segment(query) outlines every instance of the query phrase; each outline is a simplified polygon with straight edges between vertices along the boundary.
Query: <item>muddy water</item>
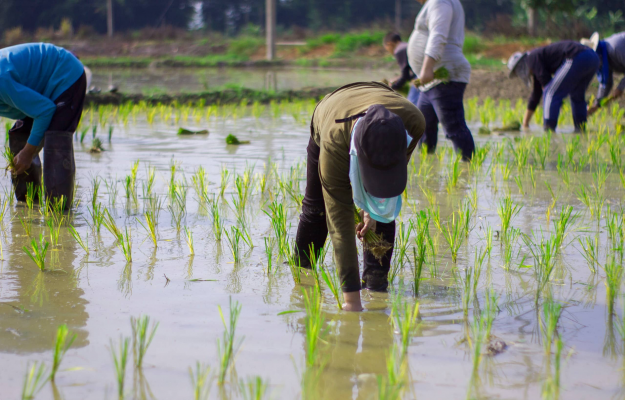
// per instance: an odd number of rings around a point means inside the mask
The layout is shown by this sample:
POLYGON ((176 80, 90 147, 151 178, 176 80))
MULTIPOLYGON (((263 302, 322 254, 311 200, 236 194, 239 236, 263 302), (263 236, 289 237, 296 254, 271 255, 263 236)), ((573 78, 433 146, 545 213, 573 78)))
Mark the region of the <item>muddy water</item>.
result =
POLYGON ((337 87, 355 81, 365 81, 396 78, 398 74, 397 70, 377 69, 368 69, 290 68, 175 68, 133 69, 106 69, 94 68, 92 84, 106 91, 110 85, 116 85, 123 93, 142 93, 146 94, 191 92, 215 90, 230 85, 259 90, 297 90, 308 87, 337 87))
MULTIPOLYGON (((200 207, 190 179, 199 166, 206 168, 211 192, 218 193, 222 166, 234 173, 243 173, 246 167, 261 173, 272 162, 284 177, 294 165, 303 179, 301 164, 308 139, 308 127, 288 116, 203 121, 197 127, 210 129, 209 136, 176 137, 176 126, 157 124, 150 127, 140 115, 136 123, 116 125, 112 141, 101 154, 88 153, 89 144, 75 143, 80 202, 71 218, 80 235, 88 237, 91 253, 87 256, 63 227, 60 244, 50 249, 46 261, 49 267, 60 271, 40 273, 21 248, 29 242, 19 218, 32 220, 32 236, 48 232, 37 209, 30 211, 22 204, 11 204, 2 225, 3 260, 0 264, 0 386, 3 398, 18 398, 28 362, 44 360, 49 367, 56 327, 65 322, 78 336, 65 358, 55 386, 47 384, 37 398, 97 399, 117 397, 109 342, 131 334, 130 317, 144 314, 161 323, 146 356, 142 376, 128 368, 126 389, 129 398, 192 398, 188 368, 198 361, 209 364, 215 373, 218 369, 217 340, 224 332, 217 306, 227 310, 230 297, 243 305, 236 335, 243 339, 233 374, 223 389, 213 385, 212 396, 241 399, 235 381, 258 375, 269 381, 271 398, 301 398, 300 378, 304 363, 304 305, 302 287, 312 287, 311 277, 296 286, 284 264, 268 277, 264 270, 263 237, 272 236, 269 218, 261 211, 275 198, 288 207, 290 237, 295 235, 299 207, 290 199, 281 197, 274 178, 268 184, 271 194, 261 195, 255 185, 246 210, 246 220, 255 248, 243 247, 243 261, 235 265, 225 239, 215 241, 210 216, 200 207), (132 263, 128 263, 105 227, 98 236, 88 227, 92 179, 97 178, 119 184, 115 206, 103 182, 97 200, 110 210, 119 226, 132 229, 132 263), (196 255, 190 257, 184 234, 172 226, 166 198, 171 163, 177 164, 176 180, 188 180, 187 215, 183 223, 193 231, 196 255), (155 193, 163 198, 157 250, 139 223, 146 203, 140 187, 146 182, 148 165, 156 168, 155 193), (127 203, 122 182, 136 159, 140 161, 138 176, 138 204, 127 203), (252 144, 228 147, 223 140, 230 132, 252 144), (285 310, 301 311, 278 316, 285 310)), ((506 181, 493 161, 493 149, 477 174, 462 163, 460 180, 456 188, 446 189, 450 151, 442 134, 440 140, 443 157, 416 155, 407 200, 401 219, 408 222, 416 211, 439 207, 442 222, 475 190, 478 205, 471 218, 471 230, 459 250, 457 264, 452 263, 449 248, 432 221, 429 231, 437 241, 437 276, 430 274, 431 260, 425 266, 420 298, 420 324, 408 349, 410 382, 404 398, 461 398, 470 393, 479 398, 539 398, 547 372, 534 298, 536 283, 531 269, 517 267, 533 263, 520 239, 509 272, 503 269, 501 241, 495 238, 491 257, 485 263, 478 286, 477 301, 471 302, 467 320, 463 314, 461 286, 452 278, 452 270, 473 266, 475 249, 485 246, 486 227, 499 231, 498 200, 508 194, 523 207, 511 224, 526 234, 552 229, 545 214, 553 199, 544 182, 548 182, 558 196, 550 218, 555 219, 561 206, 570 204, 581 216, 569 233, 549 289, 565 308, 558 329, 564 343, 561 372, 561 397, 568 399, 621 397, 625 386, 623 342, 615 326, 620 317, 608 318, 603 270, 593 275, 578 250, 577 236, 598 234, 602 250, 608 242, 604 219, 597 223, 574 193, 581 183, 592 182, 591 172, 570 172, 570 188, 558 176, 553 156, 562 151, 572 135, 558 134, 552 138, 553 151, 544 171, 534 164, 536 188, 528 175, 513 171, 506 181), (477 375, 472 375, 472 356, 466 341, 466 325, 483 306, 486 288, 496 291, 499 308, 492 329, 493 340, 505 341, 507 348, 496 356, 485 355, 477 375), (434 207, 430 206, 421 186, 434 194, 434 207), (519 175, 526 191, 521 194, 513 178, 519 175)), ((390 322, 390 295, 363 292, 366 313, 339 313, 327 288, 323 305, 329 333, 322 351, 327 363, 318 386, 317 399, 376 398, 376 375, 386 375, 385 357, 397 337, 390 322)), ((617 171, 608 175, 605 194, 613 209, 621 202, 623 191, 617 171)), ((235 188, 231 182, 220 204, 227 228, 237 222, 231 206, 235 188)), ((393 289, 412 301, 410 263, 393 283, 393 289)), ((498 145, 520 133, 476 138, 479 146, 498 145)), ((3 176, 2 183, 7 188, 10 180, 3 176)), ((325 263, 334 266, 330 255, 325 263)))

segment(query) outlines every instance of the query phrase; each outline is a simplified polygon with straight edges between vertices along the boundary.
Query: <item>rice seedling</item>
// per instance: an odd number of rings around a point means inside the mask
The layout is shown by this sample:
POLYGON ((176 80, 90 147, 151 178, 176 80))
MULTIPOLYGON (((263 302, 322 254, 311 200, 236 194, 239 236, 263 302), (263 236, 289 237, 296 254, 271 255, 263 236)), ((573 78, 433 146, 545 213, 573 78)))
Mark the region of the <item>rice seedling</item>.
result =
POLYGON ((599 240, 598 236, 594 236, 594 240, 589 237, 584 237, 578 238, 578 242, 582 249, 580 252, 587 262, 590 270, 593 274, 596 273, 596 266, 599 265, 599 240))
POLYGON ((64 218, 57 220, 54 218, 47 218, 45 221, 48 228, 52 246, 56 247, 58 245, 60 233, 64 218))
POLYGON ((543 347, 547 356, 550 356, 554 337, 557 333, 557 327, 562 311, 562 305, 550 298, 547 298, 543 304, 543 320, 539 319, 542 337, 543 339, 543 347))
POLYGON ((397 224, 395 241, 394 250, 395 260, 398 267, 400 270, 404 267, 408 249, 408 245, 410 241, 410 236, 414 228, 412 221, 409 222, 407 229, 405 224, 402 220, 397 224))
POLYGON ((555 230, 555 237, 557 250, 561 248, 568 233, 567 231, 570 227, 579 217, 579 213, 573 213, 573 207, 569 205, 562 207, 558 220, 553 221, 555 230))
POLYGON ((159 324, 158 322, 150 324, 150 319, 148 315, 143 315, 138 318, 131 317, 130 320, 132 332, 132 343, 134 364, 136 368, 142 368, 143 360, 156 332, 159 324))
POLYGON ((296 249, 295 239, 294 238, 291 244, 286 238, 282 245, 277 245, 281 248, 279 250, 280 254, 283 254, 287 261, 294 283, 299 284, 301 283, 301 261, 297 254, 297 251, 291 251, 291 249, 296 249))
POLYGON ((417 320, 419 308, 419 303, 417 302, 411 305, 404 299, 402 297, 400 293, 396 293, 393 298, 391 313, 391 319, 394 327, 394 331, 400 335, 400 342, 401 356, 406 357, 408 350, 414 331, 418 324, 417 320))
POLYGON ((200 200, 204 198, 206 193, 208 193, 208 181, 206 175, 206 171, 201 165, 192 177, 192 182, 194 186, 196 192, 200 200))
POLYGON ((614 315, 614 301, 617 297, 619 293, 623 275, 623 266, 612 257, 604 265, 606 295, 607 299, 606 302, 608 306, 608 315, 614 315))
POLYGON ((397 344, 393 344, 386 358, 386 376, 378 376, 377 383, 378 390, 377 391, 377 398, 381 400, 398 400, 402 398, 402 394, 407 386, 407 379, 408 372, 407 357, 403 357, 401 354, 401 350, 397 344))
POLYGON ((115 206, 117 197, 118 189, 117 181, 114 179, 109 180, 105 180, 105 182, 109 196, 109 202, 111 206, 115 206))
POLYGON ((87 232, 86 237, 83 241, 83 239, 73 225, 69 225, 68 229, 69 229, 70 233, 74 239, 79 245, 86 253, 88 256, 89 252, 88 234, 87 232))
POLYGON ((217 241, 221 241, 222 234, 223 230, 223 221, 220 215, 219 205, 214 197, 210 204, 210 210, 212 219, 213 233, 217 241))
POLYGON ((461 171, 460 170, 460 164, 461 156, 455 155, 450 161, 448 168, 447 175, 447 189, 448 193, 451 193, 453 189, 457 186, 460 176, 461 171))
POLYGON ((222 166, 221 174, 220 187, 220 196, 223 197, 224 193, 227 188, 230 174, 229 170, 224 166, 222 166))
POLYGON ((115 375, 117 386, 117 390, 118 396, 121 400, 124 396, 124 391, 126 370, 128 358, 128 353, 130 341, 130 338, 126 337, 120 337, 119 343, 118 350, 115 349, 116 346, 114 345, 113 340, 110 340, 110 351, 113 359, 115 370, 115 375))
POLYGON ((49 380, 49 376, 46 367, 44 363, 36 361, 28 364, 22 388, 21 399, 24 400, 33 400, 49 380))
POLYGON ((186 242, 191 256, 195 255, 194 246, 193 235, 191 230, 186 226, 184 228, 186 242))
POLYGON ((158 246, 158 234, 157 223, 156 218, 154 213, 150 211, 147 211, 144 213, 145 225, 141 220, 137 218, 137 220, 146 231, 153 242, 156 249, 158 246))
POLYGON ((500 200, 499 205, 497 211, 500 217, 501 221, 501 231, 502 237, 506 235, 510 227, 511 219, 519 213, 522 207, 522 206, 513 202, 510 195, 500 200))
POLYGON ((244 400, 261 400, 266 398, 268 393, 269 386, 269 382, 263 379, 259 376, 249 378, 245 381, 242 380, 239 385, 239 388, 243 396, 244 400))
POLYGON ((547 285, 550 281, 552 273, 555 267, 556 258, 555 258, 558 251, 557 246, 556 239, 553 235, 547 238, 541 236, 540 243, 534 243, 529 236, 523 236, 523 239, 531 253, 534 259, 534 274, 537 284, 535 295, 535 302, 537 305, 539 299, 547 285))
POLYGON ((425 263, 428 245, 432 238, 429 235, 429 215, 422 210, 417 217, 415 244, 413 248, 413 263, 412 267, 414 296, 418 298, 420 285, 423 264, 425 263))
POLYGON ((32 228, 32 219, 25 215, 25 214, 21 214, 19 218, 20 218, 20 222, 23 229, 26 234, 26 236, 30 237, 31 236, 32 228))
POLYGON ((456 263, 458 251, 462 243, 464 235, 463 224, 460 220, 460 218, 456 218, 456 212, 453 212, 446 224, 443 224, 442 229, 443 236, 448 244, 449 245, 452 259, 452 262, 456 263))
POLYGON ((236 338, 236 327, 242 306, 239 302, 234 301, 230 298, 229 318, 227 323, 224 317, 224 315, 220 306, 218 306, 219 313, 224 327, 223 338, 217 340, 218 357, 220 362, 219 366, 218 381, 219 385, 223 385, 225 382, 227 373, 234 367, 234 360, 244 338, 236 338))
POLYGON ((287 219, 287 214, 284 205, 276 200, 268 205, 269 211, 263 210, 264 213, 271 219, 271 223, 278 246, 280 256, 286 256, 288 253, 288 246, 286 246, 288 241, 287 236, 287 227, 286 223, 287 219))
POLYGON ((170 210, 172 226, 175 227, 177 232, 180 232, 181 228, 182 221, 186 215, 186 198, 179 191, 175 191, 174 197, 172 199, 172 203, 168 207, 169 212, 170 210))
MULTIPOLYGON (((108 209, 104 209, 101 215, 101 224, 105 226, 105 228, 118 240, 122 233, 119 228, 118 228, 114 218, 111 214, 108 209)), ((94 222, 95 224, 95 219, 94 222)))
POLYGON ((143 194, 144 198, 151 198, 153 192, 156 173, 156 168, 151 166, 146 168, 146 180, 144 184, 143 185, 143 194))
POLYGON ((120 231, 117 238, 117 245, 123 253, 125 258, 128 263, 132 262, 132 242, 131 231, 130 227, 126 227, 124 234, 120 231))
POLYGON ((69 330, 66 324, 58 326, 57 330, 54 348, 53 351, 53 361, 49 379, 54 382, 56 374, 64 356, 67 351, 72 345, 76 338, 76 334, 69 330))
POLYGON ((475 317, 470 325, 471 335, 468 339, 468 342, 472 352, 472 362, 473 360, 472 376, 477 378, 479 367, 483 359, 483 354, 482 349, 489 341, 491 332, 497 309, 497 297, 492 289, 488 289, 485 294, 486 305, 484 309, 480 312, 479 317, 475 317))
POLYGON ((239 229, 235 226, 230 226, 230 232, 227 230, 225 230, 226 237, 233 256, 233 260, 235 264, 239 263, 241 258, 240 251, 240 242, 242 238, 242 235, 239 229))
POLYGON ((210 371, 210 367, 199 362, 196 362, 195 369, 189 367, 189 373, 193 389, 193 400, 208 400, 210 392, 211 382, 212 381, 210 371))
POLYGON ((39 236, 39 241, 37 241, 33 238, 30 244, 30 249, 26 246, 21 247, 23 250, 35 264, 36 264, 40 271, 46 271, 45 263, 45 259, 49 244, 44 238, 42 232, 39 236))
POLYGON ((551 138, 551 133, 547 132, 543 137, 537 138, 534 144, 534 157, 537 163, 539 163, 542 169, 545 170, 546 166, 546 162, 549 155, 550 150, 551 138))
POLYGON ((522 234, 519 229, 511 228, 511 229, 502 242, 503 246, 502 255, 503 262, 503 266, 504 270, 509 271, 511 266, 514 247, 518 239, 522 234))
POLYGON ((322 299, 318 292, 314 290, 303 290, 305 308, 306 310, 306 316, 304 320, 305 340, 304 344, 305 352, 305 364, 307 368, 321 367, 321 354, 320 343, 324 342, 327 331, 324 327, 324 320, 322 312, 322 299))
POLYGON ((27 190, 25 199, 26 201, 27 209, 32 210, 34 206, 35 201, 37 197, 37 190, 35 187, 33 182, 29 182, 28 184, 27 182, 27 190))

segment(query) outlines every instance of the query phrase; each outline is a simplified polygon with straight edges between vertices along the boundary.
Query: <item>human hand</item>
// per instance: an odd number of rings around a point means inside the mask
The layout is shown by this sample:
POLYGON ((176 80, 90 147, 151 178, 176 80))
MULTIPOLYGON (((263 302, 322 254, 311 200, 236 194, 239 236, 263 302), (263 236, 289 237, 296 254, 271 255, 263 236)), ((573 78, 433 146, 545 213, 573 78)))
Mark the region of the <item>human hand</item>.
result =
POLYGON ((594 114, 599 108, 598 106, 594 105, 589 105, 587 111, 587 115, 590 116, 594 114))
POLYGON ((613 90, 612 99, 615 99, 619 97, 623 94, 623 90, 621 90, 617 88, 613 90))
POLYGON ((360 215, 363 222, 357 224, 356 229, 357 237, 362 241, 364 238, 366 233, 370 231, 375 231, 376 227, 376 221, 371 218, 370 214, 361 209, 360 215))
POLYGON ((419 76, 419 79, 422 86, 426 85, 434 80, 434 73, 433 68, 428 68, 424 63, 424 65, 419 76))
POLYGON ((16 176, 22 174, 31 166, 32 162, 35 152, 35 147, 31 145, 27 144, 14 158, 13 163, 14 161, 14 169, 11 173, 16 176))
POLYGON ((344 301, 342 307, 344 311, 352 311, 356 312, 363 311, 363 307, 362 307, 360 295, 360 291, 356 291, 354 292, 349 292, 343 293, 344 301))

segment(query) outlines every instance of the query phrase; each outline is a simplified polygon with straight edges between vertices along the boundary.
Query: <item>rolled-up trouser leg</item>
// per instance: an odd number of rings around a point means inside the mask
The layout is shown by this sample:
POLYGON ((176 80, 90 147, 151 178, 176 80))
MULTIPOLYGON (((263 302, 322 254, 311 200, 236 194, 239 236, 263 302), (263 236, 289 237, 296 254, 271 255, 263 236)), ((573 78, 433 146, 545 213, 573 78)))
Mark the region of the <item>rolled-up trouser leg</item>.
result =
MULTIPOLYGON (((35 201, 38 196, 39 190, 41 183, 42 168, 39 154, 40 148, 39 148, 30 167, 23 173, 17 176, 12 176, 11 180, 14 188, 16 199, 19 201, 26 201, 27 187, 32 184, 34 189, 35 201)), ((9 133, 9 147, 13 155, 17 155, 25 146, 29 137, 33 122, 29 117, 25 119, 16 121, 9 133)))
POLYGON ((296 237, 296 250, 301 267, 310 268, 309 251, 310 245, 314 246, 315 252, 319 255, 318 251, 322 248, 325 243, 328 233, 322 187, 318 171, 318 167, 320 148, 311 137, 307 149, 307 182, 298 229, 296 237))
POLYGON ((75 173, 75 164, 73 146, 73 132, 46 131, 45 135, 44 156, 44 183, 46 194, 48 204, 53 204, 63 198, 64 204, 64 209, 69 209, 73 201, 75 173))
POLYGON ((373 254, 368 251, 364 250, 363 283, 363 287, 373 291, 386 291, 388 286, 388 276, 394 245, 396 225, 394 221, 390 223, 376 223, 376 233, 380 234, 385 240, 393 245, 382 258, 380 262, 373 254))

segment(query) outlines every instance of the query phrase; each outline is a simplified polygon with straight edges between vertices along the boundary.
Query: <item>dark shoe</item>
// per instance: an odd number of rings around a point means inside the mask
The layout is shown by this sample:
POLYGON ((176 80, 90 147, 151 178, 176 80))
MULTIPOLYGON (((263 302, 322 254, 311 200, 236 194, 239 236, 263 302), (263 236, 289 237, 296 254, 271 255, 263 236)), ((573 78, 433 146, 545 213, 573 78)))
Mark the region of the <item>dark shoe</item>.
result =
POLYGON ((63 198, 65 210, 69 209, 73 201, 75 176, 75 164, 73 146, 73 132, 68 132, 49 131, 45 133, 44 158, 44 183, 47 201, 51 205, 63 198))

